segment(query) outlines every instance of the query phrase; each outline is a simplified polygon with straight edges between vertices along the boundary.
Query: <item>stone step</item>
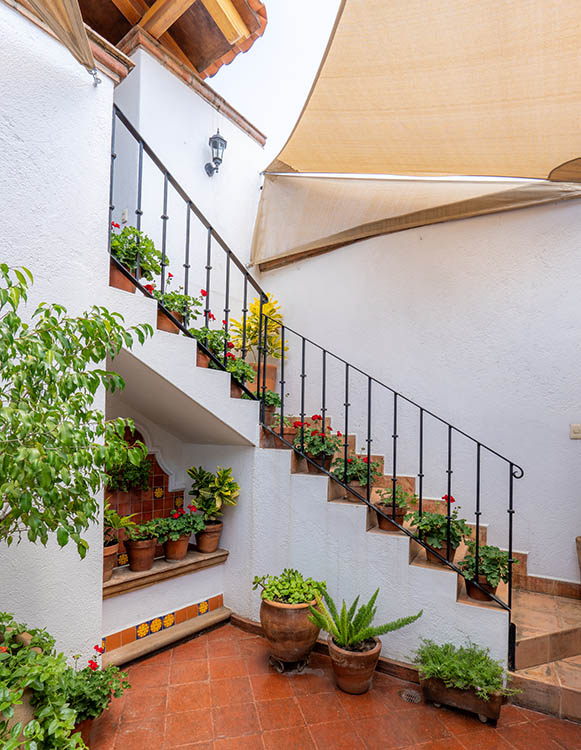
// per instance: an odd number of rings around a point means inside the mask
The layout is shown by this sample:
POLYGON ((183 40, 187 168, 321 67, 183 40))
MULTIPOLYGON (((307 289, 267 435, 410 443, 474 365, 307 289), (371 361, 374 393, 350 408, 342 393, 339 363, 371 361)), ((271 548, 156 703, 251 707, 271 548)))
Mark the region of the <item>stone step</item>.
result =
POLYGON ((513 697, 512 702, 517 705, 528 708, 550 713, 563 718, 581 721, 581 655, 571 657, 516 671, 510 674, 510 686, 521 691, 513 697))

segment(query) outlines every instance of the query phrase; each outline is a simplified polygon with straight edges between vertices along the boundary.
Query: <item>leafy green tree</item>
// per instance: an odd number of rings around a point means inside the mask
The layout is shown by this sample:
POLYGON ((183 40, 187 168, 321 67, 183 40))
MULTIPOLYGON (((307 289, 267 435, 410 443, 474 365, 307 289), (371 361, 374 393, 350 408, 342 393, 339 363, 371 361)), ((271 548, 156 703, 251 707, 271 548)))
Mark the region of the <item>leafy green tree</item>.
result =
POLYGON ((124 381, 118 374, 101 368, 103 361, 118 354, 122 347, 131 348, 136 337, 141 343, 154 332, 148 324, 124 328, 122 315, 96 305, 80 316, 69 316, 62 305, 40 303, 26 322, 19 313, 33 279, 28 269, 11 267, 2 263, 0 267, 0 539, 10 544, 23 538, 46 545, 51 533, 55 533, 60 547, 73 540, 81 557, 85 556, 88 545, 80 536, 99 516, 101 504, 95 495, 106 481, 105 467, 128 461, 139 464, 146 452, 143 444, 130 445, 123 439, 126 428, 133 430, 132 420, 119 418, 108 422, 94 403, 99 387, 112 392, 124 388, 124 381))

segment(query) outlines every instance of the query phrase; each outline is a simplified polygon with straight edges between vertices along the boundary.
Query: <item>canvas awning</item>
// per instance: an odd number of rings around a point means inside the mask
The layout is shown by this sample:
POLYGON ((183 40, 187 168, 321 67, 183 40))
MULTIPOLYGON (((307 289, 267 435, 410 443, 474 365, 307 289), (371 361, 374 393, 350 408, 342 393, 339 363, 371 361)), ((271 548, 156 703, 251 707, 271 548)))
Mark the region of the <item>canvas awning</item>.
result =
POLYGON ((78 0, 27 0, 28 4, 47 25, 55 35, 69 50, 78 61, 89 71, 95 70, 95 63, 79 6, 78 0))

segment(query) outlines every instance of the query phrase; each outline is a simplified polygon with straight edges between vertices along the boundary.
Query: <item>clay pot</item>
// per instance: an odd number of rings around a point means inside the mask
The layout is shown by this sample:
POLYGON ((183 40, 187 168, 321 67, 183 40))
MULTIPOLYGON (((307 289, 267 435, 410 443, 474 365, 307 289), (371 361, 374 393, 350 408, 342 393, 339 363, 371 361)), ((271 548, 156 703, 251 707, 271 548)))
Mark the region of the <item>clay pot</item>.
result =
POLYGON ((163 545, 164 553, 166 561, 176 561, 183 560, 187 555, 190 536, 189 534, 184 534, 179 537, 179 539, 174 541, 170 539, 166 540, 163 545))
POLYGON ((129 560, 129 566, 131 571, 146 571, 152 568, 155 556, 157 540, 153 539, 135 541, 126 539, 125 544, 129 560))
MULTIPOLYGON (((309 473, 320 474, 324 473, 320 470, 321 464, 321 456, 315 456, 309 453, 305 453, 305 456, 318 464, 318 466, 314 465, 307 461, 307 469, 309 473)), ((322 462, 322 466, 325 470, 330 471, 333 456, 324 456, 322 462)))
POLYGON ((337 684, 340 689, 350 694, 361 694, 367 692, 370 688, 373 676, 380 654, 382 645, 380 639, 375 638, 375 646, 367 651, 355 652, 344 649, 336 645, 330 634, 328 638, 329 655, 337 684))
POLYGON ((196 354, 196 366, 204 368, 209 368, 210 359, 209 355, 205 354, 197 347, 196 354))
POLYGON ((436 678, 424 679, 420 678, 420 685, 424 699, 431 701, 438 707, 442 704, 477 714, 484 724, 490 718, 495 724, 499 717, 502 705, 506 699, 500 694, 492 694, 486 702, 479 697, 474 689, 461 689, 453 687, 447 687, 443 681, 436 678))
POLYGON ((135 291, 135 286, 131 280, 127 278, 119 268, 113 259, 110 259, 110 265, 109 284, 110 286, 127 292, 134 293, 135 291))
POLYGON ((206 529, 203 531, 197 532, 196 536, 197 548, 199 552, 206 553, 214 552, 218 549, 220 538, 223 528, 223 523, 219 522, 206 522, 206 529))
MULTIPOLYGON (((376 513, 379 528, 385 530, 402 534, 403 532, 399 531, 396 526, 383 516, 378 513, 376 513)), ((396 505, 395 521, 401 525, 403 525, 405 516, 408 511, 406 508, 400 508, 396 505)), ((381 505, 382 510, 391 517, 392 511, 392 505, 381 505)))
MULTIPOLYGON (((162 310, 158 308, 157 313, 157 329, 171 333, 177 334, 180 333, 180 329, 166 316, 162 310)), ((183 324, 183 315, 174 311, 170 311, 173 317, 181 323, 183 324)))
POLYGON ((264 413, 263 424, 267 426, 272 427, 275 409, 275 406, 264 406, 264 413))
POLYGON ((433 549, 443 557, 449 561, 453 562, 456 552, 456 548, 450 547, 450 553, 448 558, 446 554, 447 550, 446 542, 440 547, 432 547, 428 546, 426 550, 427 561, 434 564, 441 565, 445 565, 429 550, 433 549))
POLYGON ((480 601, 492 601, 490 594, 496 594, 497 586, 494 587, 489 584, 487 578, 483 575, 478 575, 478 582, 488 593, 481 591, 471 580, 465 579, 466 593, 471 598, 480 601))
POLYGON ((104 547, 103 558, 103 582, 109 581, 112 577, 113 571, 117 564, 117 559, 119 544, 115 542, 115 544, 104 547))
POLYGON ((581 573, 581 536, 577 536, 579 537, 576 537, 576 544, 577 550, 578 562, 580 571, 581 573))
POLYGON ((93 718, 88 718, 76 724, 73 733, 80 732, 83 741, 88 748, 90 748, 90 742, 92 725, 94 720, 93 718))
POLYGON ((314 599, 311 603, 287 604, 266 600, 262 600, 260 612, 260 619, 264 634, 268 642, 273 657, 281 662, 288 663, 305 661, 316 643, 319 633, 319 628, 309 621, 309 606, 317 604, 314 599))
POLYGON ((231 378, 230 393, 231 398, 242 398, 243 391, 241 385, 233 378, 231 378))
MULTIPOLYGON (((276 389, 277 367, 275 364, 266 364, 266 372, 265 385, 268 390, 275 391, 276 389)), ((256 382, 262 393, 263 377, 263 363, 261 363, 260 383, 256 382)), ((251 363, 251 365, 258 377, 258 363, 251 363)))

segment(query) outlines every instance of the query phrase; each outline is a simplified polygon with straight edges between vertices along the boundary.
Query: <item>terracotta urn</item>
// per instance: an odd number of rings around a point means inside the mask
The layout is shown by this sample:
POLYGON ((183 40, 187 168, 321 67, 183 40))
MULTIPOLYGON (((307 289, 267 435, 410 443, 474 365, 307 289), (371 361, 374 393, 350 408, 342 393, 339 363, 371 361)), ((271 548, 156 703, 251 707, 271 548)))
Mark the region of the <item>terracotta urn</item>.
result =
POLYGON ((444 563, 439 560, 431 551, 432 549, 439 554, 444 558, 451 562, 453 562, 456 552, 456 548, 450 547, 450 552, 448 557, 447 554, 447 546, 445 542, 442 546, 438 547, 432 547, 428 545, 426 551, 427 561, 433 564, 444 565, 444 563))
POLYGON ((317 465, 307 462, 307 469, 309 473, 322 474, 321 467, 327 471, 330 471, 333 456, 315 456, 312 454, 305 452, 305 456, 315 462, 317 465))
POLYGON ((91 735, 91 731, 94 719, 93 718, 89 718, 80 722, 75 725, 74 732, 80 732, 83 741, 88 748, 92 747, 90 741, 91 735))
POLYGON ((119 268, 112 258, 110 260, 110 267, 109 284, 110 286, 127 292, 134 293, 135 291, 135 286, 131 280, 127 278, 119 268))
POLYGON ((264 413, 263 424, 269 427, 272 427, 275 409, 274 405, 270 406, 264 406, 264 413))
POLYGON ((491 586, 488 581, 485 575, 478 575, 478 582, 488 593, 484 592, 475 585, 472 580, 465 579, 466 594, 471 598, 480 601, 491 601, 491 597, 489 594, 496 595, 497 586, 491 586))
MULTIPOLYGON (((157 313, 157 329, 170 333, 179 334, 181 330, 167 316, 162 310, 158 308, 157 313)), ((183 324, 183 315, 174 311, 170 311, 172 316, 181 323, 183 324)))
POLYGON ((220 538, 223 528, 223 523, 214 521, 206 521, 206 527, 204 531, 200 531, 196 533, 196 538, 197 548, 199 552, 206 553, 214 552, 218 549, 220 538))
POLYGON ((353 651, 338 647, 330 634, 328 638, 329 655, 337 684, 340 689, 350 694, 361 694, 367 692, 370 688, 373 676, 380 654, 382 645, 379 638, 374 638, 375 644, 372 648, 366 651, 353 651))
MULTIPOLYGON (((380 513, 376 512, 377 519, 379 528, 383 530, 400 533, 399 529, 380 513)), ((408 508, 400 508, 396 505, 395 520, 398 524, 403 525, 406 513, 408 512, 408 508)), ((391 519, 392 515, 392 506, 381 504, 381 508, 391 519)))
POLYGON ((189 534, 183 534, 176 540, 167 539, 163 545, 164 553, 166 561, 177 561, 185 559, 187 555, 190 536, 189 534))
MULTIPOLYGON (((277 366, 274 364, 267 363, 266 368, 266 375, 264 383, 267 390, 276 391, 277 366)), ((264 373, 263 365, 261 362, 260 382, 256 385, 261 389, 262 389, 264 373)), ((251 365, 258 377, 258 363, 251 363, 251 365)))
POLYGON ((128 553, 130 571, 146 571, 152 568, 155 556, 157 540, 153 539, 139 540, 138 541, 126 539, 124 543, 128 553))
POLYGON ((115 544, 104 547, 103 558, 103 581, 105 582, 111 579, 113 571, 117 564, 117 559, 119 544, 115 542, 115 544))
POLYGON ((201 351, 199 346, 196 351, 196 366, 204 368, 209 368, 210 359, 209 355, 201 351))
POLYGON ((499 717, 502 705, 507 699, 499 693, 491 694, 486 701, 479 697, 474 689, 463 689, 452 687, 447 687, 443 681, 436 678, 424 679, 420 678, 420 685, 424 699, 431 701, 438 707, 444 705, 475 713, 484 724, 490 718, 495 724, 499 717))
POLYGON ((303 662, 307 659, 317 640, 320 629, 309 620, 309 606, 317 604, 315 600, 309 603, 289 604, 262 599, 260 611, 260 619, 264 634, 267 640, 273 657, 283 663, 303 662))
POLYGON ((230 394, 231 398, 242 398, 243 392, 242 388, 238 382, 231 376, 230 394))

